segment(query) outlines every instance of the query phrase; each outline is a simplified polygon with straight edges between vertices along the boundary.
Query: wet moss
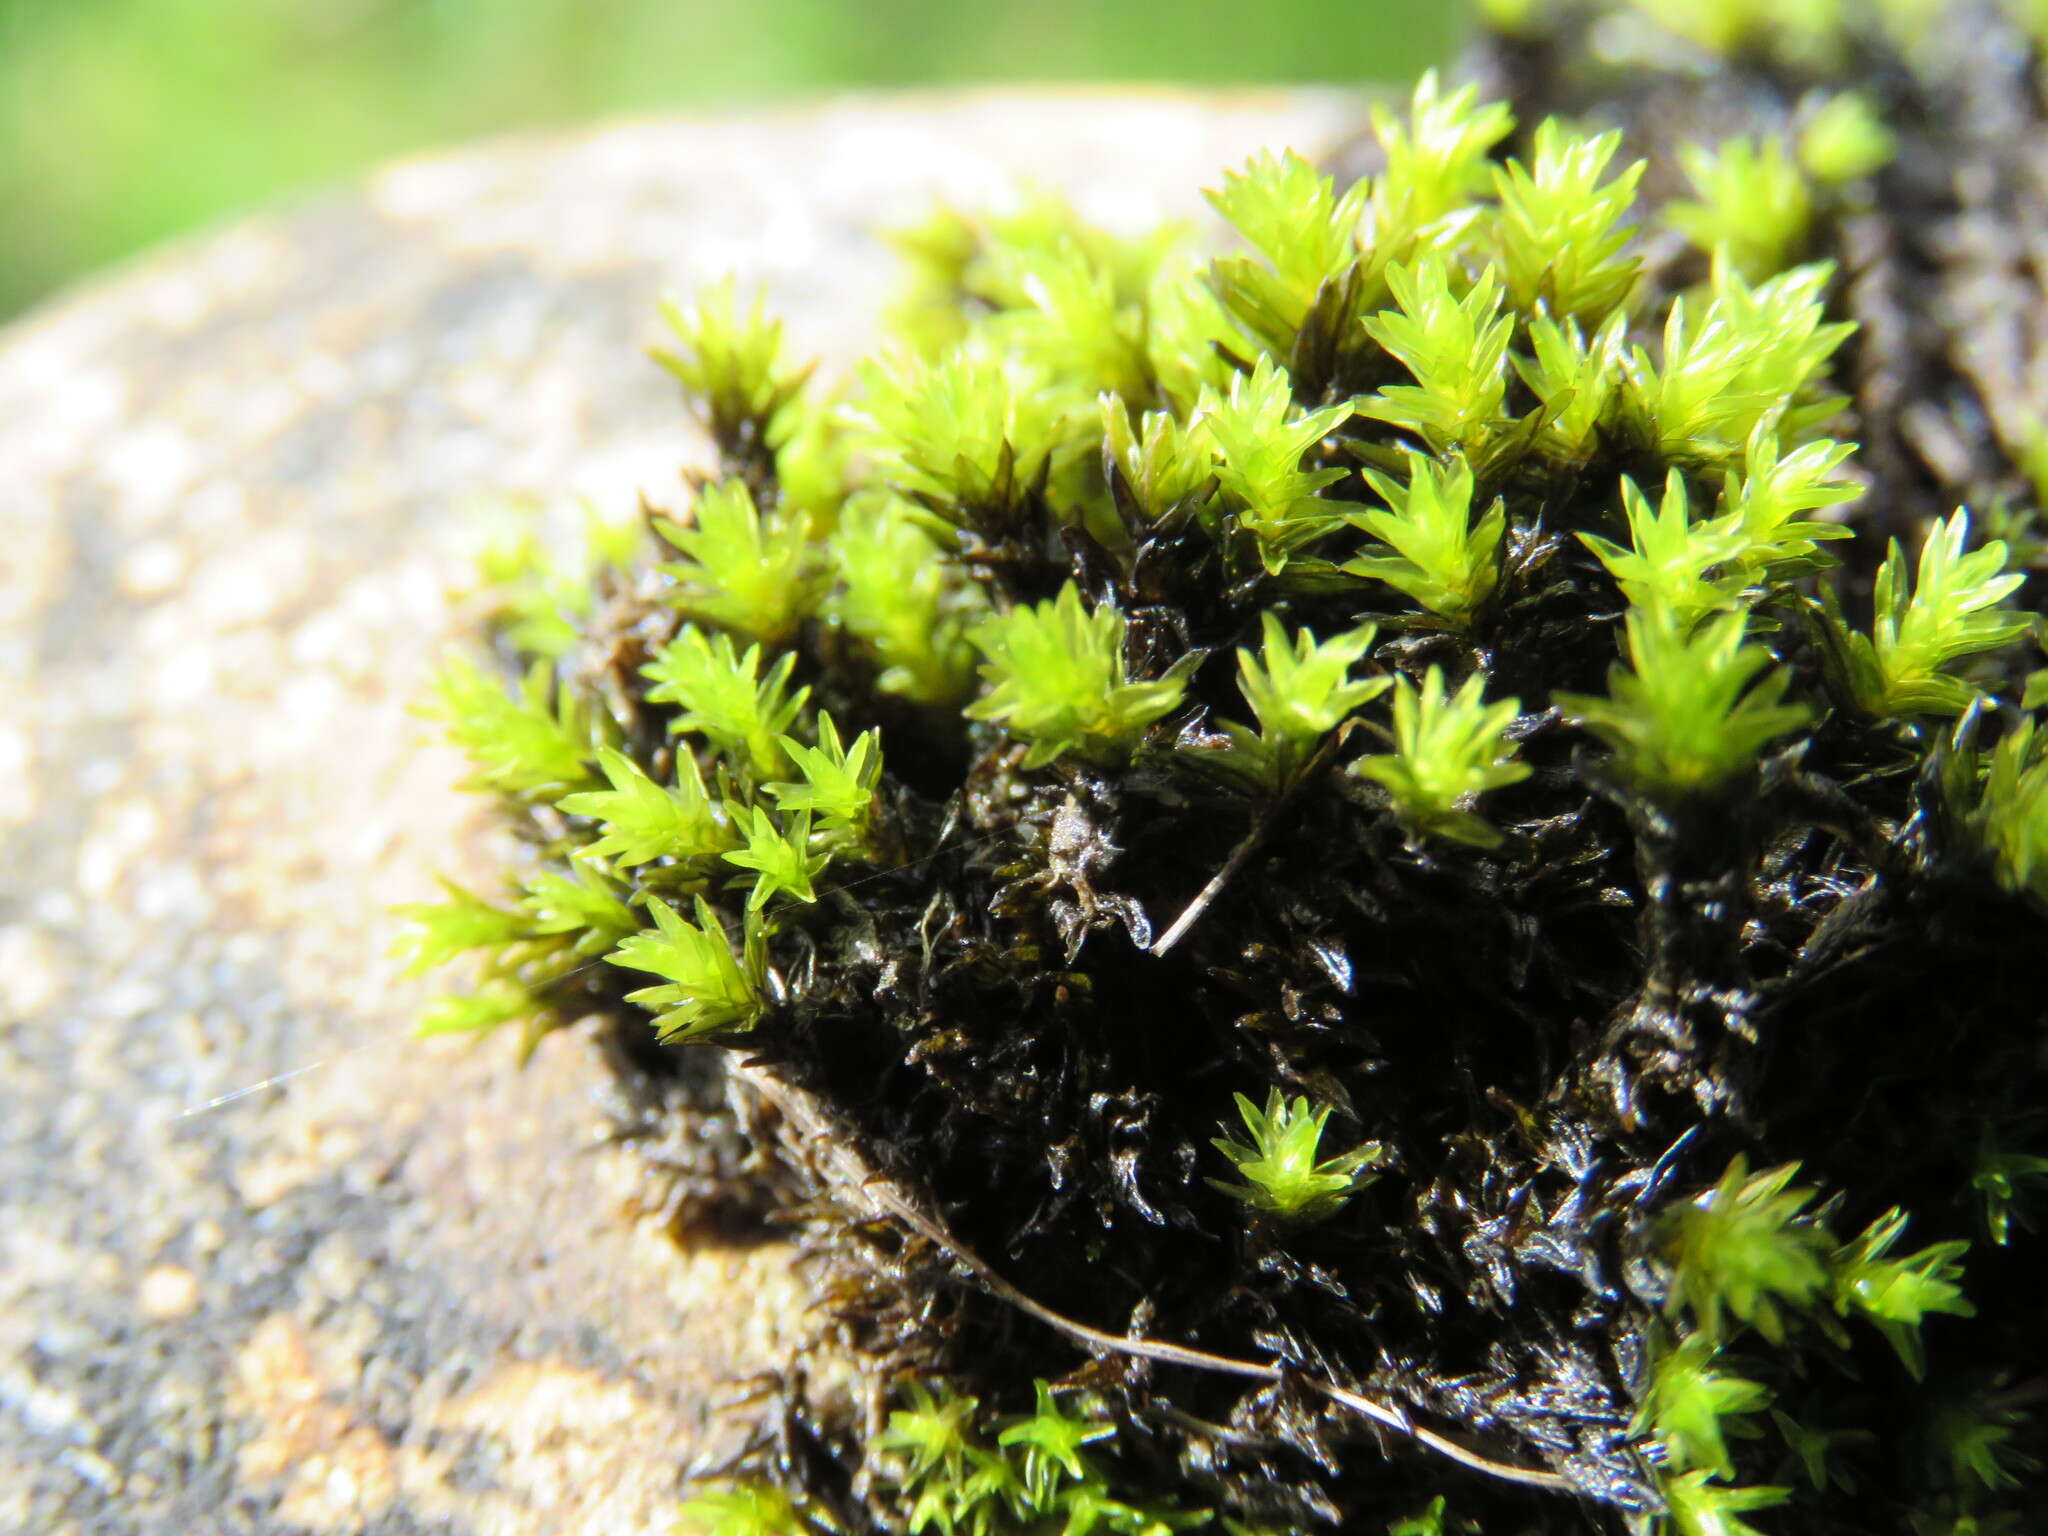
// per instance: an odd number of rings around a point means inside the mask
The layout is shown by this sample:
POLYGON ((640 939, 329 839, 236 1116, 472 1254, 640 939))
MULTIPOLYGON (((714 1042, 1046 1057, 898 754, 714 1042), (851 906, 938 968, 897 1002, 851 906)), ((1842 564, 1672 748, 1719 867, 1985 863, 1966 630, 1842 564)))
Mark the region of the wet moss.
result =
MULTIPOLYGON (((479 987, 435 1016, 442 1027, 549 1026, 597 1011, 685 1225, 782 1225, 814 1255, 830 1346, 858 1362, 867 1410, 813 1396, 793 1360, 736 1492, 698 1510, 717 1530, 1158 1529, 1215 1518, 1264 1529, 1715 1532, 2034 1529, 2019 1486, 2041 1446, 2025 1362, 2046 1358, 2029 1203, 2040 1184, 2043 995, 2029 961, 2048 897, 2048 773, 2029 723, 2030 594, 2011 548, 1952 518, 1888 554, 1864 525, 1914 503, 1842 447, 1857 346, 1836 268, 1741 269, 1655 240, 1659 175, 1555 124, 1522 141, 1507 110, 1429 83, 1379 126, 1384 169, 1344 190, 1294 158, 1255 161, 1216 195, 1251 250, 1206 262, 1182 240, 1119 241, 1048 203, 993 221, 951 215, 909 247, 919 281, 898 346, 834 395, 787 361, 780 331, 721 290, 677 320, 673 370, 725 455, 722 474, 581 583, 500 566, 499 689, 458 668, 439 703, 530 849, 501 898, 462 893, 416 912, 421 963, 477 951, 479 987), (1090 1446, 1056 1474, 1012 1448, 1078 1435, 1090 1446)), ((1539 103, 1582 89, 1550 42, 1504 44, 1502 75, 1539 103)), ((1814 187, 1815 246, 1856 213, 1842 190, 1814 187)))

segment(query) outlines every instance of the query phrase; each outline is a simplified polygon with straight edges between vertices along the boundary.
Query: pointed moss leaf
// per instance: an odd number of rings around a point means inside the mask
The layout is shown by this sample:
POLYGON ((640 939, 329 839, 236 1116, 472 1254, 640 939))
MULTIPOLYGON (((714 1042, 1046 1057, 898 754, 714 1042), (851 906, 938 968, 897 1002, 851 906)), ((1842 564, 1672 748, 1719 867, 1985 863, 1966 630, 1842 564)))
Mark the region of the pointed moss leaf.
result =
POLYGON ((1620 485, 1631 547, 1625 548, 1601 536, 1582 532, 1578 537, 1602 562, 1634 607, 1660 610, 1687 624, 1706 612, 1732 606, 1743 584, 1740 572, 1723 576, 1750 548, 1740 517, 1734 514, 1694 522, 1684 479, 1675 468, 1669 472, 1661 499, 1654 507, 1631 479, 1624 477, 1620 485))
POLYGON ((491 606, 488 624, 524 656, 555 661, 570 653, 579 641, 579 623, 588 616, 593 602, 591 578, 601 564, 623 565, 630 556, 630 544, 623 550, 616 532, 593 513, 587 517, 585 560, 575 562, 548 548, 529 526, 490 540, 478 558, 479 593, 491 606))
POLYGON ((1348 403, 1296 416, 1287 373, 1264 357, 1250 375, 1236 378, 1226 399, 1206 398, 1202 420, 1218 454, 1217 478, 1236 508, 1236 526, 1253 536, 1260 562, 1268 575, 1283 571, 1289 557, 1341 525, 1339 508, 1318 494, 1347 474, 1343 469, 1302 469, 1303 458, 1353 413, 1348 403))
POLYGON ((1999 742, 1992 754, 1989 770, 1975 790, 1975 803, 1962 806, 1965 824, 1989 857, 1998 881, 2009 890, 2030 894, 2039 902, 2048 903, 2048 732, 2041 731, 2035 718, 2020 719, 1999 742))
POLYGON ((775 518, 784 526, 807 526, 813 535, 832 530, 843 505, 853 490, 853 433, 842 411, 805 405, 800 402, 784 413, 789 426, 774 447, 775 518))
POLYGON ((1734 1373, 1722 1363, 1722 1352, 1710 1336, 1695 1335, 1657 1359, 1637 1423, 1638 1429, 1654 1432, 1674 1470, 1703 1469, 1727 1480, 1736 1473, 1726 1442, 1728 1433, 1755 1434, 1741 1419, 1768 1406, 1772 1394, 1763 1386, 1734 1373))
POLYGON ((1119 295, 1113 274, 1101 267, 1073 240, 1064 240, 1046 249, 1001 248, 994 258, 1001 282, 1018 292, 1024 302, 993 320, 990 333, 1041 376, 1054 380, 1077 397, 1090 398, 1106 389, 1136 400, 1151 400, 1156 387, 1147 340, 1147 314, 1142 306, 1119 295))
POLYGON ((1611 668, 1607 698, 1559 692, 1552 701, 1614 750, 1616 766, 1627 779, 1651 794, 1674 799, 1711 790, 1748 769, 1765 746, 1808 721, 1811 712, 1802 705, 1782 702, 1790 679, 1764 646, 1744 643, 1748 615, 1740 610, 1713 616, 1692 629, 1667 608, 1634 608, 1626 619, 1629 665, 1611 668))
POLYGON ((757 912, 777 894, 787 894, 792 900, 807 904, 817 900, 813 882, 831 862, 829 852, 813 852, 810 845, 811 819, 809 811, 798 811, 783 827, 765 809, 755 806, 740 814, 740 829, 745 838, 745 846, 722 856, 727 863, 753 872, 748 900, 748 912, 757 912))
POLYGON ((450 740, 467 754, 477 771, 466 785, 492 788, 523 797, 540 797, 580 788, 591 781, 592 725, 576 694, 568 688, 557 690, 552 668, 545 659, 534 662, 515 695, 467 658, 457 655, 445 663, 433 682, 433 695, 421 711, 442 723, 450 740))
POLYGON ((1661 361, 1639 346, 1629 352, 1620 418, 1647 449, 1676 462, 1726 464, 1740 452, 1759 428, 1773 423, 1784 441, 1796 443, 1841 409, 1842 397, 1811 389, 1834 352, 1854 329, 1849 323, 1824 324, 1823 292, 1831 270, 1824 265, 1795 268, 1753 287, 1723 261, 1714 270, 1711 300, 1702 307, 1683 298, 1673 301, 1663 332, 1661 361))
POLYGON ((843 745, 830 713, 819 712, 816 747, 806 746, 786 736, 782 743, 802 782, 769 783, 763 787, 785 814, 800 811, 813 816, 817 830, 835 846, 854 852, 867 847, 882 765, 878 731, 871 729, 856 737, 850 749, 843 745))
POLYGON ((1978 1493, 2015 1489, 2025 1486, 2022 1474, 2040 1470, 2039 1460, 2015 1443, 2025 1421, 2018 1412, 1984 1403, 1951 1397, 1936 1404, 1928 1428, 1932 1463, 1965 1500, 1978 1493))
POLYGON ((893 1410, 875 1445, 886 1452, 897 1452, 900 1480, 912 1487, 927 1479, 941 1479, 953 1484, 966 1478, 969 1455, 975 1448, 975 1412, 978 1400, 944 1386, 936 1396, 924 1382, 912 1382, 907 1391, 909 1406, 893 1410))
POLYGON ((1714 1474, 1702 1468, 1663 1478, 1662 1486, 1673 1536, 1768 1536, 1764 1531, 1739 1517, 1743 1514, 1782 1505, 1791 1497, 1790 1489, 1779 1486, 1728 1486, 1713 1480, 1714 1474))
POLYGON ((1242 172, 1226 172, 1222 188, 1206 194, 1214 207, 1267 260, 1287 288, 1304 307, 1324 281, 1336 275, 1353 256, 1366 187, 1361 183, 1338 195, 1333 178, 1323 174, 1298 153, 1288 149, 1277 156, 1264 152, 1253 158, 1242 172))
POLYGON ((1631 352, 1627 368, 1626 406, 1640 425, 1640 434, 1652 449, 1666 457, 1710 458, 1722 452, 1741 426, 1759 420, 1774 402, 1769 394, 1739 388, 1751 352, 1725 322, 1699 321, 1682 298, 1674 301, 1663 330, 1662 363, 1654 362, 1640 345, 1631 352))
POLYGON ((622 752, 606 748, 598 751, 599 764, 612 786, 611 790, 580 793, 562 798, 558 807, 569 814, 590 817, 603 824, 603 836, 588 847, 590 856, 612 859, 623 868, 667 858, 682 860, 709 858, 733 845, 733 834, 721 806, 707 793, 695 758, 686 751, 676 751, 676 783, 672 788, 657 784, 622 752))
POLYGON ((807 1523, 787 1493, 765 1482, 748 1480, 728 1489, 701 1493, 686 1502, 678 1512, 676 1530, 684 1536, 814 1536, 813 1527, 807 1523))
POLYGON ((1569 134, 1552 118, 1537 126, 1529 161, 1514 160, 1492 172, 1500 207, 1493 232, 1510 307, 1522 313, 1597 327, 1625 304, 1635 283, 1639 262, 1626 254, 1635 230, 1627 220, 1645 164, 1639 160, 1603 184, 1602 179, 1621 140, 1618 130, 1589 139, 1569 134))
POLYGON ((1997 607, 2024 581, 2024 573, 2006 571, 2006 546, 1998 540, 1966 553, 1970 518, 1961 510, 1931 527, 1919 554, 1916 578, 1908 578, 1905 556, 1895 540, 1876 578, 1872 632, 1867 636, 1833 625, 1838 648, 1857 706, 1878 717, 1961 714, 1980 691, 1950 669, 1976 655, 2001 648, 2031 631, 2032 618, 1997 607))
POLYGON ((1036 1509, 1048 1509, 1063 1484, 1085 1482, 1092 1474, 1083 1450, 1086 1446, 1112 1437, 1115 1431, 1113 1423, 1068 1415, 1061 1407, 1051 1388, 1042 1380, 1035 1384, 1036 1403, 1033 1413, 1009 1421, 996 1438, 1002 1448, 1019 1452, 1025 1493, 1036 1509))
POLYGON ((1542 316, 1528 324, 1529 356, 1511 352, 1510 362, 1537 398, 1541 425, 1532 443, 1539 452, 1569 464, 1584 463, 1598 451, 1613 428, 1620 401, 1626 328, 1623 315, 1617 315, 1588 338, 1576 321, 1556 322, 1542 316))
POLYGON ((1200 430, 1186 426, 1171 412, 1146 412, 1135 429, 1130 409, 1120 396, 1106 393, 1099 401, 1105 436, 1105 462, 1145 520, 1158 525, 1178 512, 1207 501, 1216 481, 1210 445, 1200 430))
POLYGON ((1744 445, 1759 426, 1774 418, 1785 443, 1800 443, 1847 404, 1846 398, 1822 385, 1830 358, 1856 329, 1854 322, 1826 322, 1826 292, 1835 270, 1830 263, 1817 263, 1781 272, 1753 286, 1727 262, 1716 260, 1711 277, 1712 302, 1707 312, 1708 327, 1724 326, 1742 352, 1742 365, 1734 379, 1734 395, 1768 401, 1764 410, 1730 413, 1727 442, 1732 448, 1744 445))
POLYGON ((1743 541, 1742 570, 1753 579, 1767 576, 1780 580, 1834 563, 1818 549, 1819 543, 1850 538, 1853 531, 1842 525, 1805 516, 1811 512, 1853 501, 1861 494, 1858 488, 1834 477, 1853 451, 1853 445, 1821 439, 1781 453, 1777 433, 1761 426, 1748 441, 1742 470, 1725 472, 1721 515, 1734 521, 1743 541))
POLYGON ((604 958, 612 965, 662 976, 668 984, 631 992, 626 999, 655 1013, 654 1025, 664 1041, 689 1041, 709 1035, 749 1030, 763 1017, 762 952, 750 927, 743 959, 736 957, 723 927, 702 896, 696 898, 694 925, 658 898, 647 903, 657 929, 635 933, 604 958))
POLYGON ((1799 1167, 1792 1163, 1750 1174, 1745 1157, 1737 1156, 1714 1187, 1665 1215, 1660 1227, 1660 1247, 1672 1270, 1667 1309, 1690 1312, 1702 1338, 1719 1341, 1726 1320, 1749 1324, 1775 1344, 1785 1338, 1785 1310, 1806 1311, 1825 1295, 1829 1278, 1825 1260, 1835 1245, 1828 1231, 1807 1211, 1814 1194, 1792 1183, 1799 1167))
POLYGON ((567 874, 553 870, 540 870, 526 880, 522 903, 535 935, 567 939, 568 952, 579 959, 594 957, 610 949, 641 926, 619 892, 605 875, 587 863, 576 863, 567 874))
POLYGON ((1449 243, 1478 215, 1475 200, 1488 186, 1491 170, 1490 151, 1512 130, 1514 118, 1503 103, 1481 101, 1476 85, 1443 94, 1434 69, 1423 74, 1411 96, 1406 122, 1384 107, 1374 107, 1372 124, 1384 156, 1384 168, 1372 184, 1369 218, 1373 246, 1383 260, 1408 261, 1421 248, 1449 243))
POLYGON ((670 728, 677 733, 699 732, 735 765, 762 780, 781 776, 788 766, 780 742, 810 696, 808 686, 792 691, 787 687, 796 657, 785 653, 762 675, 762 648, 756 643, 740 654, 728 635, 712 639, 688 626, 661 649, 642 673, 656 685, 645 695, 650 702, 675 704, 680 712, 670 728))
POLYGON ((1209 201, 1264 258, 1225 257, 1213 264, 1211 282, 1221 303, 1234 321, 1276 357, 1289 355, 1321 290, 1338 281, 1357 256, 1357 241, 1368 188, 1362 181, 1339 195, 1333 181, 1291 150, 1276 157, 1262 153, 1241 172, 1226 173, 1222 188, 1208 193, 1209 201))
POLYGON ((1399 590, 1451 628, 1469 628, 1496 588, 1505 516, 1503 504, 1497 500, 1474 522, 1472 516, 1473 472, 1462 455, 1443 462, 1409 450, 1405 454, 1409 476, 1405 482, 1375 469, 1362 471, 1375 494, 1386 504, 1384 509, 1346 514, 1347 521, 1370 534, 1393 554, 1364 553, 1344 563, 1346 573, 1387 583, 1399 590))
POLYGON ((1240 1141, 1231 1136, 1212 1139, 1211 1144, 1230 1160, 1241 1183, 1210 1179, 1211 1186, 1283 1221, 1309 1223, 1332 1217, 1356 1192, 1377 1177, 1367 1169, 1384 1154, 1378 1143, 1367 1142, 1347 1153, 1327 1159, 1319 1157, 1319 1145, 1332 1109, 1312 1106, 1304 1095, 1287 1101, 1277 1088, 1271 1090, 1264 1110, 1240 1093, 1234 1096, 1249 1141, 1240 1141))
POLYGON ((448 898, 445 902, 412 904, 398 907, 394 913, 412 926, 394 947, 394 953, 411 956, 404 974, 411 978, 442 967, 460 954, 483 949, 500 949, 526 938, 531 930, 527 918, 519 912, 498 907, 449 880, 436 877, 448 898))
POLYGON ((970 215, 945 207, 916 227, 889 237, 910 268, 910 294, 894 308, 894 328, 923 358, 937 359, 969 337, 979 318, 1029 310, 1037 305, 1022 281, 1037 262, 1077 253, 1089 272, 1104 278, 1116 306, 1151 308, 1143 302, 1163 271, 1186 254, 1186 230, 1173 224, 1128 237, 1084 221, 1064 198, 1040 191, 1028 194, 1018 208, 994 215, 970 215))
POLYGON ((1396 306, 1362 320, 1366 331, 1413 375, 1413 384, 1387 386, 1358 406, 1359 414, 1416 433, 1435 454, 1459 447, 1471 454, 1482 449, 1504 424, 1508 347, 1514 328, 1513 316, 1500 313, 1501 292, 1496 271, 1490 268, 1460 296, 1454 291, 1449 267, 1441 257, 1430 256, 1411 267, 1390 266, 1387 277, 1396 306))
POLYGON ((1978 1201, 1986 1233, 1999 1248, 2009 1245, 2015 1227, 2027 1231, 2034 1230, 2033 1208, 2039 1195, 2048 1188, 2048 1157, 2003 1149, 1988 1133, 1981 1141, 1971 1180, 1971 1188, 1978 1201))
POLYGON ((399 908, 415 926, 397 948, 413 956, 408 975, 439 966, 465 952, 484 951, 482 983, 471 991, 443 997, 427 1010, 418 1028, 422 1034, 483 1033, 519 1019, 530 1024, 529 1046, 552 1024, 546 991, 583 961, 600 954, 639 925, 601 873, 579 866, 570 874, 543 868, 527 876, 517 909, 500 908, 443 879, 450 901, 399 908))
POLYGON ((1289 740, 1298 745, 1314 743, 1387 686, 1385 678, 1352 679, 1350 671, 1370 648, 1376 634, 1372 625, 1362 626, 1321 643, 1306 629, 1297 631, 1291 644, 1278 617, 1269 610, 1261 615, 1262 645, 1258 656, 1243 648, 1238 651, 1240 689, 1253 712, 1263 737, 1273 741, 1289 740))
POLYGON ((659 519, 655 528, 685 559, 657 567, 676 582, 665 597, 679 611, 706 624, 752 639, 772 643, 787 639, 813 608, 821 586, 808 527, 801 517, 764 517, 744 481, 732 479, 705 485, 687 527, 659 519))
POLYGON ((778 437, 778 419, 801 392, 810 369, 791 369, 783 360, 782 324, 765 318, 763 297, 757 294, 750 308, 740 310, 733 280, 729 278, 701 289, 692 308, 665 301, 661 309, 678 342, 674 350, 656 349, 653 355, 676 379, 730 461, 758 460, 778 437))
POLYGON ((1042 388, 1013 361, 964 347, 935 362, 906 358, 869 364, 863 371, 863 417, 869 446, 885 480, 955 524, 995 539, 1015 531, 1032 497, 1059 459, 1069 458, 1078 446, 1066 415, 1078 402, 1042 388))
POLYGON ((530 1019, 543 1012, 545 1005, 515 980, 500 977, 488 979, 472 992, 446 995, 436 1000, 423 1012, 413 1032, 419 1038, 456 1034, 487 1035, 506 1024, 530 1019))
POLYGON ((1871 1223, 1860 1235, 1833 1255, 1832 1293, 1837 1313, 1862 1316, 1882 1331, 1916 1381, 1925 1377, 1926 1363, 1920 1325, 1932 1313, 1971 1317, 1976 1310, 1962 1295, 1960 1258, 1969 1245, 1961 1240, 1938 1243, 1897 1260, 1886 1257, 1908 1225, 1908 1215, 1895 1207, 1871 1223))
POLYGON ((1416 834, 1448 838, 1481 847, 1498 846, 1502 834, 1471 811, 1480 794, 1528 778, 1529 766, 1513 760, 1516 748, 1503 735, 1520 710, 1516 698, 1483 703, 1486 676, 1475 671, 1453 695, 1447 696, 1440 667, 1429 667, 1419 691, 1406 676, 1396 678, 1393 702, 1394 754, 1361 758, 1353 770, 1381 784, 1390 795, 1396 813, 1416 834))
POLYGON ((982 622, 970 637, 986 659, 981 669, 992 690, 966 711, 971 718, 996 722, 1031 745, 1022 766, 1035 769, 1071 750, 1091 759, 1112 760, 1128 756, 1153 722, 1179 704, 1183 683, 1177 678, 1146 682, 1129 682, 1124 659, 1125 616, 1113 608, 1085 609, 1078 588, 1069 581, 1054 600, 1019 606, 982 622))
POLYGON ((1351 670, 1373 645, 1375 628, 1368 624, 1320 643, 1304 628, 1290 641, 1277 615, 1269 611, 1261 615, 1262 645, 1258 654, 1244 647, 1238 651, 1238 685, 1257 722, 1257 730, 1228 721, 1221 727, 1233 744, 1222 767, 1254 787, 1274 794, 1286 791, 1331 730, 1389 685, 1386 677, 1351 678, 1351 670))
POLYGON ((1142 300, 1147 317, 1148 360, 1159 400, 1182 419, 1192 415, 1204 391, 1225 393, 1236 370, 1232 357, 1241 349, 1237 327, 1211 283, 1203 281, 1204 266, 1191 248, 1162 264, 1142 300))
POLYGON ((1778 272, 1795 261, 1809 243, 1815 212, 1813 195, 1805 175, 1778 138, 1752 139, 1737 137, 1710 148, 1688 144, 1678 156, 1696 196, 1671 203, 1665 210, 1666 221, 1702 251, 1717 253, 1752 282, 1778 272))
POLYGON ((987 606, 979 588, 961 579, 933 539, 897 497, 871 496, 849 503, 828 545, 838 584, 827 604, 827 612, 861 642, 880 669, 875 686, 923 705, 957 704, 973 687, 974 660, 965 632, 987 606))

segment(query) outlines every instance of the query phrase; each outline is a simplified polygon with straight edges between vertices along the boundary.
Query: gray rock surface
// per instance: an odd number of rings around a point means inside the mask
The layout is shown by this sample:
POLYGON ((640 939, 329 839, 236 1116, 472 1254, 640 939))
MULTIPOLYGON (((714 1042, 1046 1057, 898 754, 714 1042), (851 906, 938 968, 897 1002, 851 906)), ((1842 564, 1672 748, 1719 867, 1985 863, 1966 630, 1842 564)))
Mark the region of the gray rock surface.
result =
POLYGON ((466 503, 487 492, 629 504, 638 488, 667 499, 679 464, 704 452, 645 353, 657 296, 730 271, 765 285, 799 345, 836 364, 863 345, 894 273, 878 232, 920 217, 936 196, 975 206, 1012 196, 1021 177, 1067 190, 1088 214, 1126 227, 1200 210, 1199 189, 1259 145, 1322 151, 1356 123, 1356 102, 1337 95, 1221 99, 1070 92, 845 103, 795 113, 637 124, 484 148, 393 167, 360 190, 171 250, 0 332, 0 1532, 638 1532, 665 1529, 683 1459, 706 1442, 721 1384, 772 1363, 804 1303, 784 1249, 681 1250, 629 1214, 638 1169, 598 1140, 601 1068, 574 1035, 553 1037, 522 1071, 507 1040, 475 1047, 407 1038, 423 990, 396 977, 392 904, 430 895, 434 869, 486 878, 492 849, 449 756, 407 711, 437 650, 465 627, 466 503))

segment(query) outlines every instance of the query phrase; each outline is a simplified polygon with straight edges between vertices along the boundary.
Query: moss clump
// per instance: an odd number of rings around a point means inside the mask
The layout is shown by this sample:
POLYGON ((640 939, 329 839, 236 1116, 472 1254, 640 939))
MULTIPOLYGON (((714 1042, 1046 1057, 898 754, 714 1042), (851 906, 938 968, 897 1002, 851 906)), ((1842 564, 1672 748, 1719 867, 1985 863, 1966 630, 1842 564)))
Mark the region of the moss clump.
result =
POLYGON ((1385 170, 1344 190, 1294 156, 1255 160, 1213 198, 1252 249, 1203 264, 1182 240, 1120 241, 1047 204, 987 225, 952 216, 909 244, 920 273, 903 340, 832 399, 784 361, 780 332, 722 292, 678 323, 673 368, 726 460, 641 556, 604 565, 560 645, 534 646, 532 603, 509 597, 495 639, 505 687, 458 663, 438 706, 530 849, 501 901, 465 894, 416 912, 421 963, 477 950, 482 986, 437 1018, 448 1027, 604 1015, 644 1085, 698 1132, 678 1184, 738 1215, 784 1213, 823 1259, 832 1335, 901 1406, 875 1439, 790 1380, 785 1433, 696 1515, 719 1532, 1274 1529, 1738 1532, 2035 1529, 2018 1487, 2042 1446, 2025 1362, 2048 1358, 2035 1292, 2048 782, 2009 550, 1956 515, 1878 560, 1861 557, 1830 271, 1721 249, 1701 268, 1643 266, 1638 178, 1612 139, 1542 122, 1523 145, 1506 110, 1429 82, 1379 126, 1385 170))

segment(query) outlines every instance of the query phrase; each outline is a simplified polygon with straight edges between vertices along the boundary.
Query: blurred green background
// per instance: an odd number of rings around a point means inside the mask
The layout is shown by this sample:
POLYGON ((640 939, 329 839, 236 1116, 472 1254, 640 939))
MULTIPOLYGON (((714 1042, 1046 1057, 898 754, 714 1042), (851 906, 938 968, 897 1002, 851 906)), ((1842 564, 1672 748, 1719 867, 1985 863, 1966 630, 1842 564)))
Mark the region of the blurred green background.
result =
POLYGON ((1003 4, 939 0, 0 0, 0 318, 67 281, 158 238, 406 151, 496 131, 632 112, 750 102, 841 88, 1009 80, 1138 79, 1216 82, 1399 80, 1451 54, 1464 21, 1461 5, 1388 0, 1009 0, 1003 4))

